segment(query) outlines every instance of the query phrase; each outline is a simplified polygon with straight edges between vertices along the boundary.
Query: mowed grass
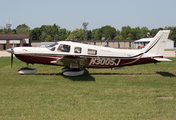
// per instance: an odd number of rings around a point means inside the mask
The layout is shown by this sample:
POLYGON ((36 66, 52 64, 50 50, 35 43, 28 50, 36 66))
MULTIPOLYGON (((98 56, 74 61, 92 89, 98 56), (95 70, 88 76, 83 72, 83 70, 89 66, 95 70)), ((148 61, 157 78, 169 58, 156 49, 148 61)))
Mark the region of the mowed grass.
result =
POLYGON ((172 120, 176 119, 176 58, 168 58, 174 60, 171 62, 163 62, 155 64, 150 64, 127 67, 124 69, 119 70, 103 69, 87 69, 83 76, 75 77, 66 77, 62 75, 61 68, 63 68, 59 66, 37 65, 37 64, 29 66, 38 69, 37 73, 30 75, 20 75, 17 73, 19 69, 26 66, 24 63, 15 58, 14 59, 13 67, 11 70, 10 57, 1 57, 0 60, 0 119, 5 120, 40 120, 44 119, 59 120, 65 119, 72 120, 72 119, 79 120, 92 120, 136 119, 144 120, 148 119, 157 120, 172 120))

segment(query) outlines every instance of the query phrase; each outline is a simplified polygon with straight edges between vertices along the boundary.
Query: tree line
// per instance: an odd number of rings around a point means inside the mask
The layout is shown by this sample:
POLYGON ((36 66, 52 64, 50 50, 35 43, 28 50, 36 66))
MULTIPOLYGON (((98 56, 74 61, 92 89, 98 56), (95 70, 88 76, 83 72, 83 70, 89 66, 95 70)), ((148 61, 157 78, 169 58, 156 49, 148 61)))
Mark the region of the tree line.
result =
MULTIPOLYGON (((159 28, 150 30, 146 27, 141 27, 143 28, 138 27, 132 28, 129 26, 124 26, 120 29, 122 30, 117 30, 113 27, 109 25, 107 25, 100 28, 95 29, 91 30, 87 30, 87 40, 107 40, 105 39, 114 40, 137 40, 143 38, 150 37, 154 37, 160 29, 161 30, 171 30, 169 37, 169 39, 176 41, 176 27, 171 27, 159 28)), ((55 24, 51 25, 43 25, 40 27, 35 28, 31 30, 30 31, 30 27, 25 24, 21 24, 16 27, 17 28, 12 30, 10 29, 0 29, 0 34, 9 34, 7 33, 16 34, 30 34, 32 40, 39 40, 48 42, 52 41, 65 40, 83 40, 84 38, 84 30, 82 29, 77 29, 73 31, 68 30, 59 26, 55 24)))

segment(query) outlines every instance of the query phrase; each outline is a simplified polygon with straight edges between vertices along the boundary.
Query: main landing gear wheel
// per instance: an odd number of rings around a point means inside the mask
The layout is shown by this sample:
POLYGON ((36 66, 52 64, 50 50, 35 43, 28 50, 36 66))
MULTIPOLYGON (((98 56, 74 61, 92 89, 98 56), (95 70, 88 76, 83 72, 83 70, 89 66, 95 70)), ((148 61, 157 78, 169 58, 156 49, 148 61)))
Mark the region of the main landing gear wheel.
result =
POLYGON ((68 76, 79 76, 84 74, 84 70, 82 70, 78 68, 74 68, 64 67, 63 69, 62 67, 63 75, 68 76))

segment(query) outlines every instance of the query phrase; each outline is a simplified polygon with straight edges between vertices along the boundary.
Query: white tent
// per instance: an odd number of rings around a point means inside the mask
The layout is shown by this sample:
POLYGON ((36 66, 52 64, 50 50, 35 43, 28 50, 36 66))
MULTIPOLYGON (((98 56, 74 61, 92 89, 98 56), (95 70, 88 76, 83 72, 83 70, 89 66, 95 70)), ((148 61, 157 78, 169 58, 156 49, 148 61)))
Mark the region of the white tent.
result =
POLYGON ((165 49, 174 49, 174 41, 169 39, 168 38, 165 49))
POLYGON ((134 48, 139 48, 139 46, 144 46, 144 47, 148 45, 149 43, 153 38, 144 38, 134 41, 134 48))

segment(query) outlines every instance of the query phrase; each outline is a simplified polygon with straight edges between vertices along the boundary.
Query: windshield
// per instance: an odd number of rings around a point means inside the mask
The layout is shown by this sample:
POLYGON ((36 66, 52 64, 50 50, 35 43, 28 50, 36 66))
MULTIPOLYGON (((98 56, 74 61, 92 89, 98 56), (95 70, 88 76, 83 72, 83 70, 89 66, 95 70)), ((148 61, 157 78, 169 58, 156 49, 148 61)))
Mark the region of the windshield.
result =
POLYGON ((57 42, 55 43, 54 43, 50 45, 49 45, 46 47, 52 51, 54 51, 58 44, 57 42))

